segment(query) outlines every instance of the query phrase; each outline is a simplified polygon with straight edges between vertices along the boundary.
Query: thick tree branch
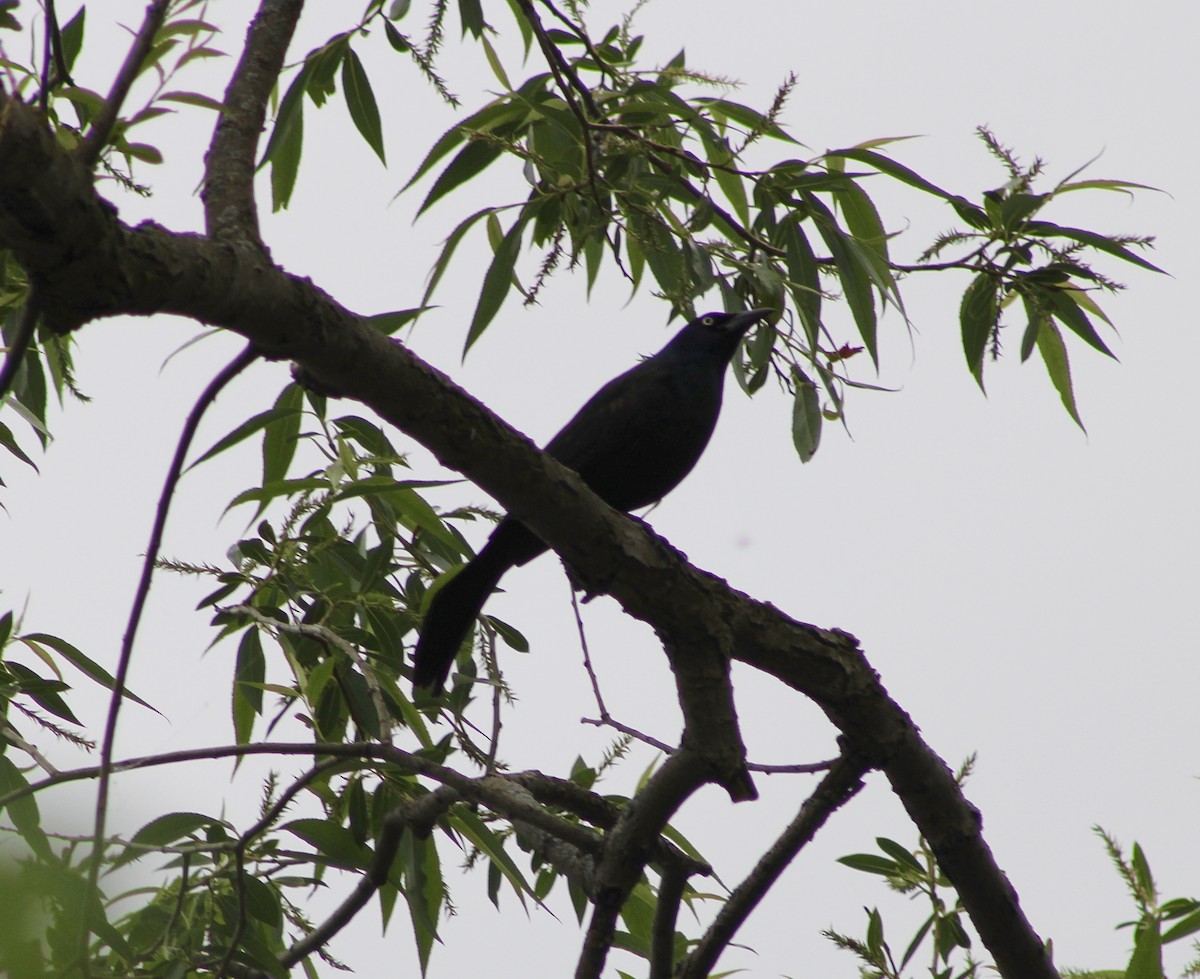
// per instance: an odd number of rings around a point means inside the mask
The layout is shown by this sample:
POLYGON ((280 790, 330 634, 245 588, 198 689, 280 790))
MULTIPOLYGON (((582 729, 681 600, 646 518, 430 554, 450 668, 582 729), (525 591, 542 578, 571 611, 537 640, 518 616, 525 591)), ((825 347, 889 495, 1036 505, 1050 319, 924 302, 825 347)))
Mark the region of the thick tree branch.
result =
POLYGON ((59 329, 72 329, 98 316, 172 312, 243 333, 264 355, 297 360, 324 386, 360 401, 426 446, 445 464, 474 480, 564 557, 589 591, 611 594, 633 615, 651 624, 665 641, 683 648, 698 629, 713 634, 728 632, 734 657, 775 676, 815 701, 846 735, 850 749, 883 770, 957 890, 1003 975, 1025 979, 1056 976, 1048 956, 981 836, 979 814, 964 798, 949 769, 922 741, 914 724, 884 689, 850 635, 803 624, 730 588, 724 581, 690 566, 677 551, 637 524, 605 506, 572 475, 404 346, 381 336, 307 280, 288 275, 263 259, 241 260, 229 249, 199 237, 173 234, 155 225, 127 228, 98 197, 25 106, 10 100, 0 115, 0 245, 9 246, 40 288, 45 322, 59 329))
POLYGON ((620 911, 649 861, 653 844, 671 817, 688 797, 709 780, 710 774, 707 760, 682 745, 679 750, 669 757, 636 796, 623 809, 617 823, 605 837, 603 855, 596 868, 596 890, 593 896, 593 911, 575 974, 575 979, 599 979, 612 944, 620 911))
POLYGON ((303 0, 264 0, 249 27, 245 46, 225 93, 223 105, 206 157, 203 196, 207 231, 216 241, 247 241, 262 249, 254 190, 255 159, 259 140, 264 127, 268 100, 278 81, 286 53, 303 7, 303 0))

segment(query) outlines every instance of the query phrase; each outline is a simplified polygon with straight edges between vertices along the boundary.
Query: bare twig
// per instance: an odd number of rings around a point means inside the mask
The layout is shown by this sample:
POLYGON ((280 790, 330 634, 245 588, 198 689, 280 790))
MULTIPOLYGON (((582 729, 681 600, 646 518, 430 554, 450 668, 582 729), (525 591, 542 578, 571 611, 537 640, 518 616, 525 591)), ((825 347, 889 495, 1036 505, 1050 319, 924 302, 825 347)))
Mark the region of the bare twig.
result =
POLYGON ((141 70, 142 65, 150 51, 170 5, 170 0, 154 0, 147 9, 141 26, 116 78, 108 96, 92 121, 86 136, 77 151, 78 158, 89 168, 94 168, 111 135, 112 130, 131 87, 141 70))
MULTIPOLYGON (((567 578, 570 591, 572 607, 580 640, 584 666, 590 681, 600 714, 599 724, 611 722, 611 716, 607 710, 600 688, 597 676, 593 667, 584 626, 578 602, 574 585, 568 572, 567 578)), ((583 723, 589 722, 584 718, 583 723)))

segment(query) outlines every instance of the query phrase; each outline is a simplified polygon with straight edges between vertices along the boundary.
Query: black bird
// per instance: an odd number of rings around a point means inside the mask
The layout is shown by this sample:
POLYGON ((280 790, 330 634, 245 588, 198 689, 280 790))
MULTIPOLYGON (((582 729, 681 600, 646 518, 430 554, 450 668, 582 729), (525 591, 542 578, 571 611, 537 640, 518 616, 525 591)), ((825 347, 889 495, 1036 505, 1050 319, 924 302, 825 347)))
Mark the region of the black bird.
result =
MULTIPOLYGON (((725 369, 750 326, 772 314, 770 309, 755 309, 742 313, 708 313, 687 324, 662 350, 603 386, 544 448, 549 455, 578 474, 597 495, 615 509, 627 512, 655 503, 676 487, 695 466, 711 437, 720 412, 725 369)), ((503 518, 479 553, 432 597, 414 655, 413 685, 440 693, 456 654, 489 596, 507 570, 528 562, 548 549, 541 539, 512 517, 503 518)))

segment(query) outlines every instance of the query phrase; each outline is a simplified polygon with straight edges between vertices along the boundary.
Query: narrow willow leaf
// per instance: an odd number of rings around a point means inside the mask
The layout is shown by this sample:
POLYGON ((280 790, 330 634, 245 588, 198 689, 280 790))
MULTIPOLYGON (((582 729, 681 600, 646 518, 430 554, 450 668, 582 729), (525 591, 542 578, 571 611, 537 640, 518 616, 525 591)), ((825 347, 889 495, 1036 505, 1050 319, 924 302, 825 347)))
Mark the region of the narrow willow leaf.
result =
POLYGON ((482 334, 499 310, 512 284, 516 260, 520 249, 527 218, 524 213, 516 219, 496 250, 491 264, 485 276, 480 295, 464 347, 464 355, 482 334))
POLYGON ((386 336, 391 336, 410 323, 427 310, 434 307, 422 305, 418 307, 378 314, 363 318, 363 322, 373 329, 386 336))
POLYGON ((1117 359, 1099 335, 1091 321, 1077 302, 1075 297, 1083 294, 1076 290, 1051 288, 1044 291, 1050 301, 1050 313, 1056 319, 1094 348, 1111 357, 1117 359))
POLYGON ((981 272, 973 280, 963 296, 960 308, 960 324, 964 351, 969 368, 981 390, 985 390, 982 374, 984 357, 989 339, 995 327, 998 315, 997 296, 997 284, 994 278, 981 272))
POLYGON ((277 406, 260 413, 248 419, 219 440, 202 455, 190 464, 185 471, 189 471, 202 463, 241 442, 280 418, 284 412, 290 413, 299 410, 291 408, 280 410, 277 406))
POLYGON ((778 125, 756 110, 742 104, 718 98, 698 98, 694 101, 717 116, 732 120, 754 132, 760 132, 775 138, 798 145, 802 145, 778 125))
POLYGON ((244 632, 238 649, 232 695, 232 715, 236 744, 247 744, 252 736, 254 721, 262 714, 263 694, 261 685, 265 680, 265 658, 258 629, 252 626, 244 632))
POLYGON ((290 466, 296 450, 300 426, 303 391, 298 384, 290 383, 283 389, 272 409, 276 416, 265 427, 262 450, 263 462, 263 486, 282 480, 290 466))
POLYGON ((1026 233, 1032 236, 1055 237, 1064 237, 1080 242, 1151 271, 1163 273, 1163 270, 1133 252, 1123 244, 1108 237, 1082 229, 1060 226, 1049 222, 1040 221, 1029 223, 1024 229, 1026 233))
MULTIPOLYGON (((56 636, 42 633, 32 633, 19 637, 19 641, 29 644, 34 643, 51 648, 87 676, 110 691, 115 688, 115 678, 102 667, 71 644, 56 636)), ((123 695, 142 706, 159 713, 156 709, 126 688, 123 695)))
POLYGON ((860 335, 874 363, 878 368, 877 329, 876 313, 871 283, 872 272, 863 262, 831 212, 816 196, 806 192, 800 196, 813 213, 818 230, 833 256, 845 296, 860 335))
POLYGON ((459 152, 438 177, 416 213, 418 217, 438 200, 457 187, 477 176, 503 154, 503 148, 493 142, 476 139, 471 141, 459 152))
POLYGON ((1053 384, 1058 393, 1067 412, 1079 427, 1086 432, 1078 412, 1074 394, 1067 351, 1061 333, 1051 322, 1043 318, 1037 327, 1035 342, 1053 384))
POLYGON ((381 119, 375 97, 365 70, 353 49, 347 48, 342 63, 342 82, 347 105, 352 119, 357 129, 385 166, 386 160, 381 119))
POLYGON ((802 463, 806 463, 812 459, 819 446, 823 421, 817 386, 798 366, 792 366, 792 377, 795 390, 792 415, 792 435, 795 448, 802 463))

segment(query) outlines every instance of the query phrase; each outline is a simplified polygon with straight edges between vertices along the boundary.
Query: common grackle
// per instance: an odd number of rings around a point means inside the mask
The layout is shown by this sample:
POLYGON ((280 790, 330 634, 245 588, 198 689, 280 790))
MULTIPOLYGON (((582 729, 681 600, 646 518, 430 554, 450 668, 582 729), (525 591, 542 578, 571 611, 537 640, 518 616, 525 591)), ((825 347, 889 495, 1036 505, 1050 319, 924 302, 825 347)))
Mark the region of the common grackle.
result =
MULTIPOLYGON (((625 513, 656 502, 677 486, 697 463, 715 428, 721 406, 725 369, 750 326, 770 315, 771 309, 757 309, 746 312, 705 314, 686 325, 663 349, 603 386, 547 445, 544 451, 580 476, 603 501, 625 513)), ((541 539, 513 517, 504 517, 479 553, 432 597, 414 655, 413 687, 428 687, 440 693, 457 652, 489 595, 509 568, 527 563, 547 549, 541 539)))

